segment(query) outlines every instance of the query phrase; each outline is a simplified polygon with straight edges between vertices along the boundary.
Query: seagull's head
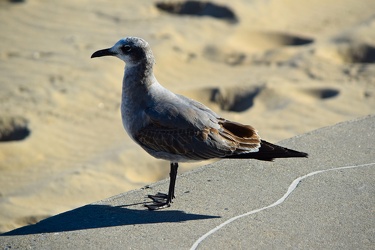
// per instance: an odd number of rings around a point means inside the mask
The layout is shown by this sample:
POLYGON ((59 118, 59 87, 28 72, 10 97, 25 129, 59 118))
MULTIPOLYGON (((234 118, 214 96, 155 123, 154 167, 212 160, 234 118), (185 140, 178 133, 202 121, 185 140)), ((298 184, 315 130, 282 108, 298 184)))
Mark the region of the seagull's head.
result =
POLYGON ((136 37, 127 37, 118 41, 113 47, 96 51, 92 54, 91 58, 106 56, 113 56, 117 57, 125 62, 129 66, 136 65, 143 62, 154 64, 154 58, 152 52, 148 43, 144 40, 140 38, 136 37))

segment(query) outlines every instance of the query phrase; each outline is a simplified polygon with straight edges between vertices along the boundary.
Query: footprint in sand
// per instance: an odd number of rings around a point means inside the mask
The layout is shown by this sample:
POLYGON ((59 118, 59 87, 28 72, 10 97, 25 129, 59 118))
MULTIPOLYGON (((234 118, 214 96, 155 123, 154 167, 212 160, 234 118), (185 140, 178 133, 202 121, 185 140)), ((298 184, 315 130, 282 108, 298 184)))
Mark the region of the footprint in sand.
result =
POLYGON ((314 40, 310 38, 298 35, 279 32, 249 32, 243 36, 244 42, 248 42, 249 45, 265 49, 276 48, 288 46, 299 46, 306 45, 310 44, 314 42, 314 40))
POLYGON ((190 96, 199 101, 206 104, 211 103, 209 106, 215 110, 219 110, 237 112, 243 112, 253 107, 255 98, 262 92, 264 85, 251 85, 249 86, 244 86, 222 87, 215 87, 207 88, 185 92, 183 94, 190 96))
POLYGON ((356 46, 350 50, 349 49, 351 61, 353 63, 375 63, 375 46, 370 45, 366 44, 361 44, 356 46))
POLYGON ((351 41, 345 41, 337 42, 336 42, 323 45, 318 48, 315 53, 320 56, 334 61, 338 63, 350 63, 355 64, 359 63, 366 64, 370 64, 375 63, 375 46, 368 44, 359 42, 351 41))
POLYGON ((30 135, 31 132, 28 127, 28 122, 25 118, 19 117, 1 117, 0 120, 0 142, 17 141, 23 140, 30 135))
POLYGON ((260 94, 264 87, 262 86, 247 86, 245 87, 218 88, 213 88, 209 90, 210 92, 210 101, 218 105, 221 110, 228 111, 237 112, 241 112, 245 111, 249 109, 254 105, 254 101, 256 97, 260 94))
POLYGON ((156 5, 157 8, 165 12, 177 15, 203 16, 207 16, 227 21, 231 23, 236 23, 238 20, 234 12, 228 7, 219 5, 214 3, 202 1, 197 1, 191 0, 193 1, 171 2, 157 2, 156 5))
POLYGON ((309 88, 311 89, 301 90, 301 91, 309 95, 317 100, 321 100, 333 98, 339 95, 340 93, 340 91, 336 89, 332 88, 309 88))

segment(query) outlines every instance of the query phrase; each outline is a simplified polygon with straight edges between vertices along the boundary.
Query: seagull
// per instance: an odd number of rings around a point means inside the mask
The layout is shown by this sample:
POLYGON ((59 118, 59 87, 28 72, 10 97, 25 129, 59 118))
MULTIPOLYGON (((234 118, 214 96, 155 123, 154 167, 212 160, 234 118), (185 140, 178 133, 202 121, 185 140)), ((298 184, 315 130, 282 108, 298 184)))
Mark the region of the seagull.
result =
POLYGON ((176 94, 163 87, 154 76, 153 69, 155 59, 148 43, 143 39, 136 37, 127 37, 118 41, 113 47, 96 51, 92 54, 91 58, 106 56, 115 56, 125 62, 125 69, 122 86, 121 113, 123 125, 129 136, 148 153, 155 158, 166 160, 170 162, 170 180, 168 194, 159 193, 147 196, 152 200, 152 204, 144 205, 150 210, 156 210, 169 207, 175 197, 174 193, 178 166, 179 162, 187 162, 205 160, 215 158, 252 159, 271 161, 275 158, 308 157, 307 153, 301 152, 275 145, 261 139, 256 130, 251 126, 227 120, 200 103, 181 95, 176 94))

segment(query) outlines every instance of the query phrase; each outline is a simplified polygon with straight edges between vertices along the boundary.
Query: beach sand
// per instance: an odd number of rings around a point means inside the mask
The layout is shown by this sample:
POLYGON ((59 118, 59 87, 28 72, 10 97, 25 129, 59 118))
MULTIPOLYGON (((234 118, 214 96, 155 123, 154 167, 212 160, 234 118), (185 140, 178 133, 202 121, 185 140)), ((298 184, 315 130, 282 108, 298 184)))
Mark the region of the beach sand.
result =
MULTIPOLYGON (((202 102, 227 119, 249 124, 257 128, 262 138, 274 142, 328 125, 374 113, 375 105, 375 1, 335 0, 300 1, 296 0, 215 1, 199 5, 190 2, 190 13, 188 4, 147 0, 133 1, 68 1, 1 1, 0 6, 0 232, 5 232, 73 208, 152 183, 168 176, 169 163, 150 157, 127 136, 123 129, 119 110, 124 63, 114 58, 90 59, 91 54, 97 50, 110 47, 122 37, 139 35, 150 43, 156 57, 155 74, 161 84, 171 90, 202 102), (220 6, 228 7, 225 12, 220 6)), ((181 172, 206 164, 207 163, 181 164, 181 172)))

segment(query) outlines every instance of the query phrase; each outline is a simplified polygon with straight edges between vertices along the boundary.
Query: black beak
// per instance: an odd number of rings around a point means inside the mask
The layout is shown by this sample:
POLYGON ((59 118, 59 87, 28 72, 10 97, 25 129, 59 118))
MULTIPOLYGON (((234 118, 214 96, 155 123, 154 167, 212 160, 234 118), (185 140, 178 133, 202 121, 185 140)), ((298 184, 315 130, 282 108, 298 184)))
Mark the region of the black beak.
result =
POLYGON ((106 56, 112 56, 116 54, 117 53, 112 52, 109 48, 107 49, 99 50, 93 53, 91 57, 92 58, 106 56))

